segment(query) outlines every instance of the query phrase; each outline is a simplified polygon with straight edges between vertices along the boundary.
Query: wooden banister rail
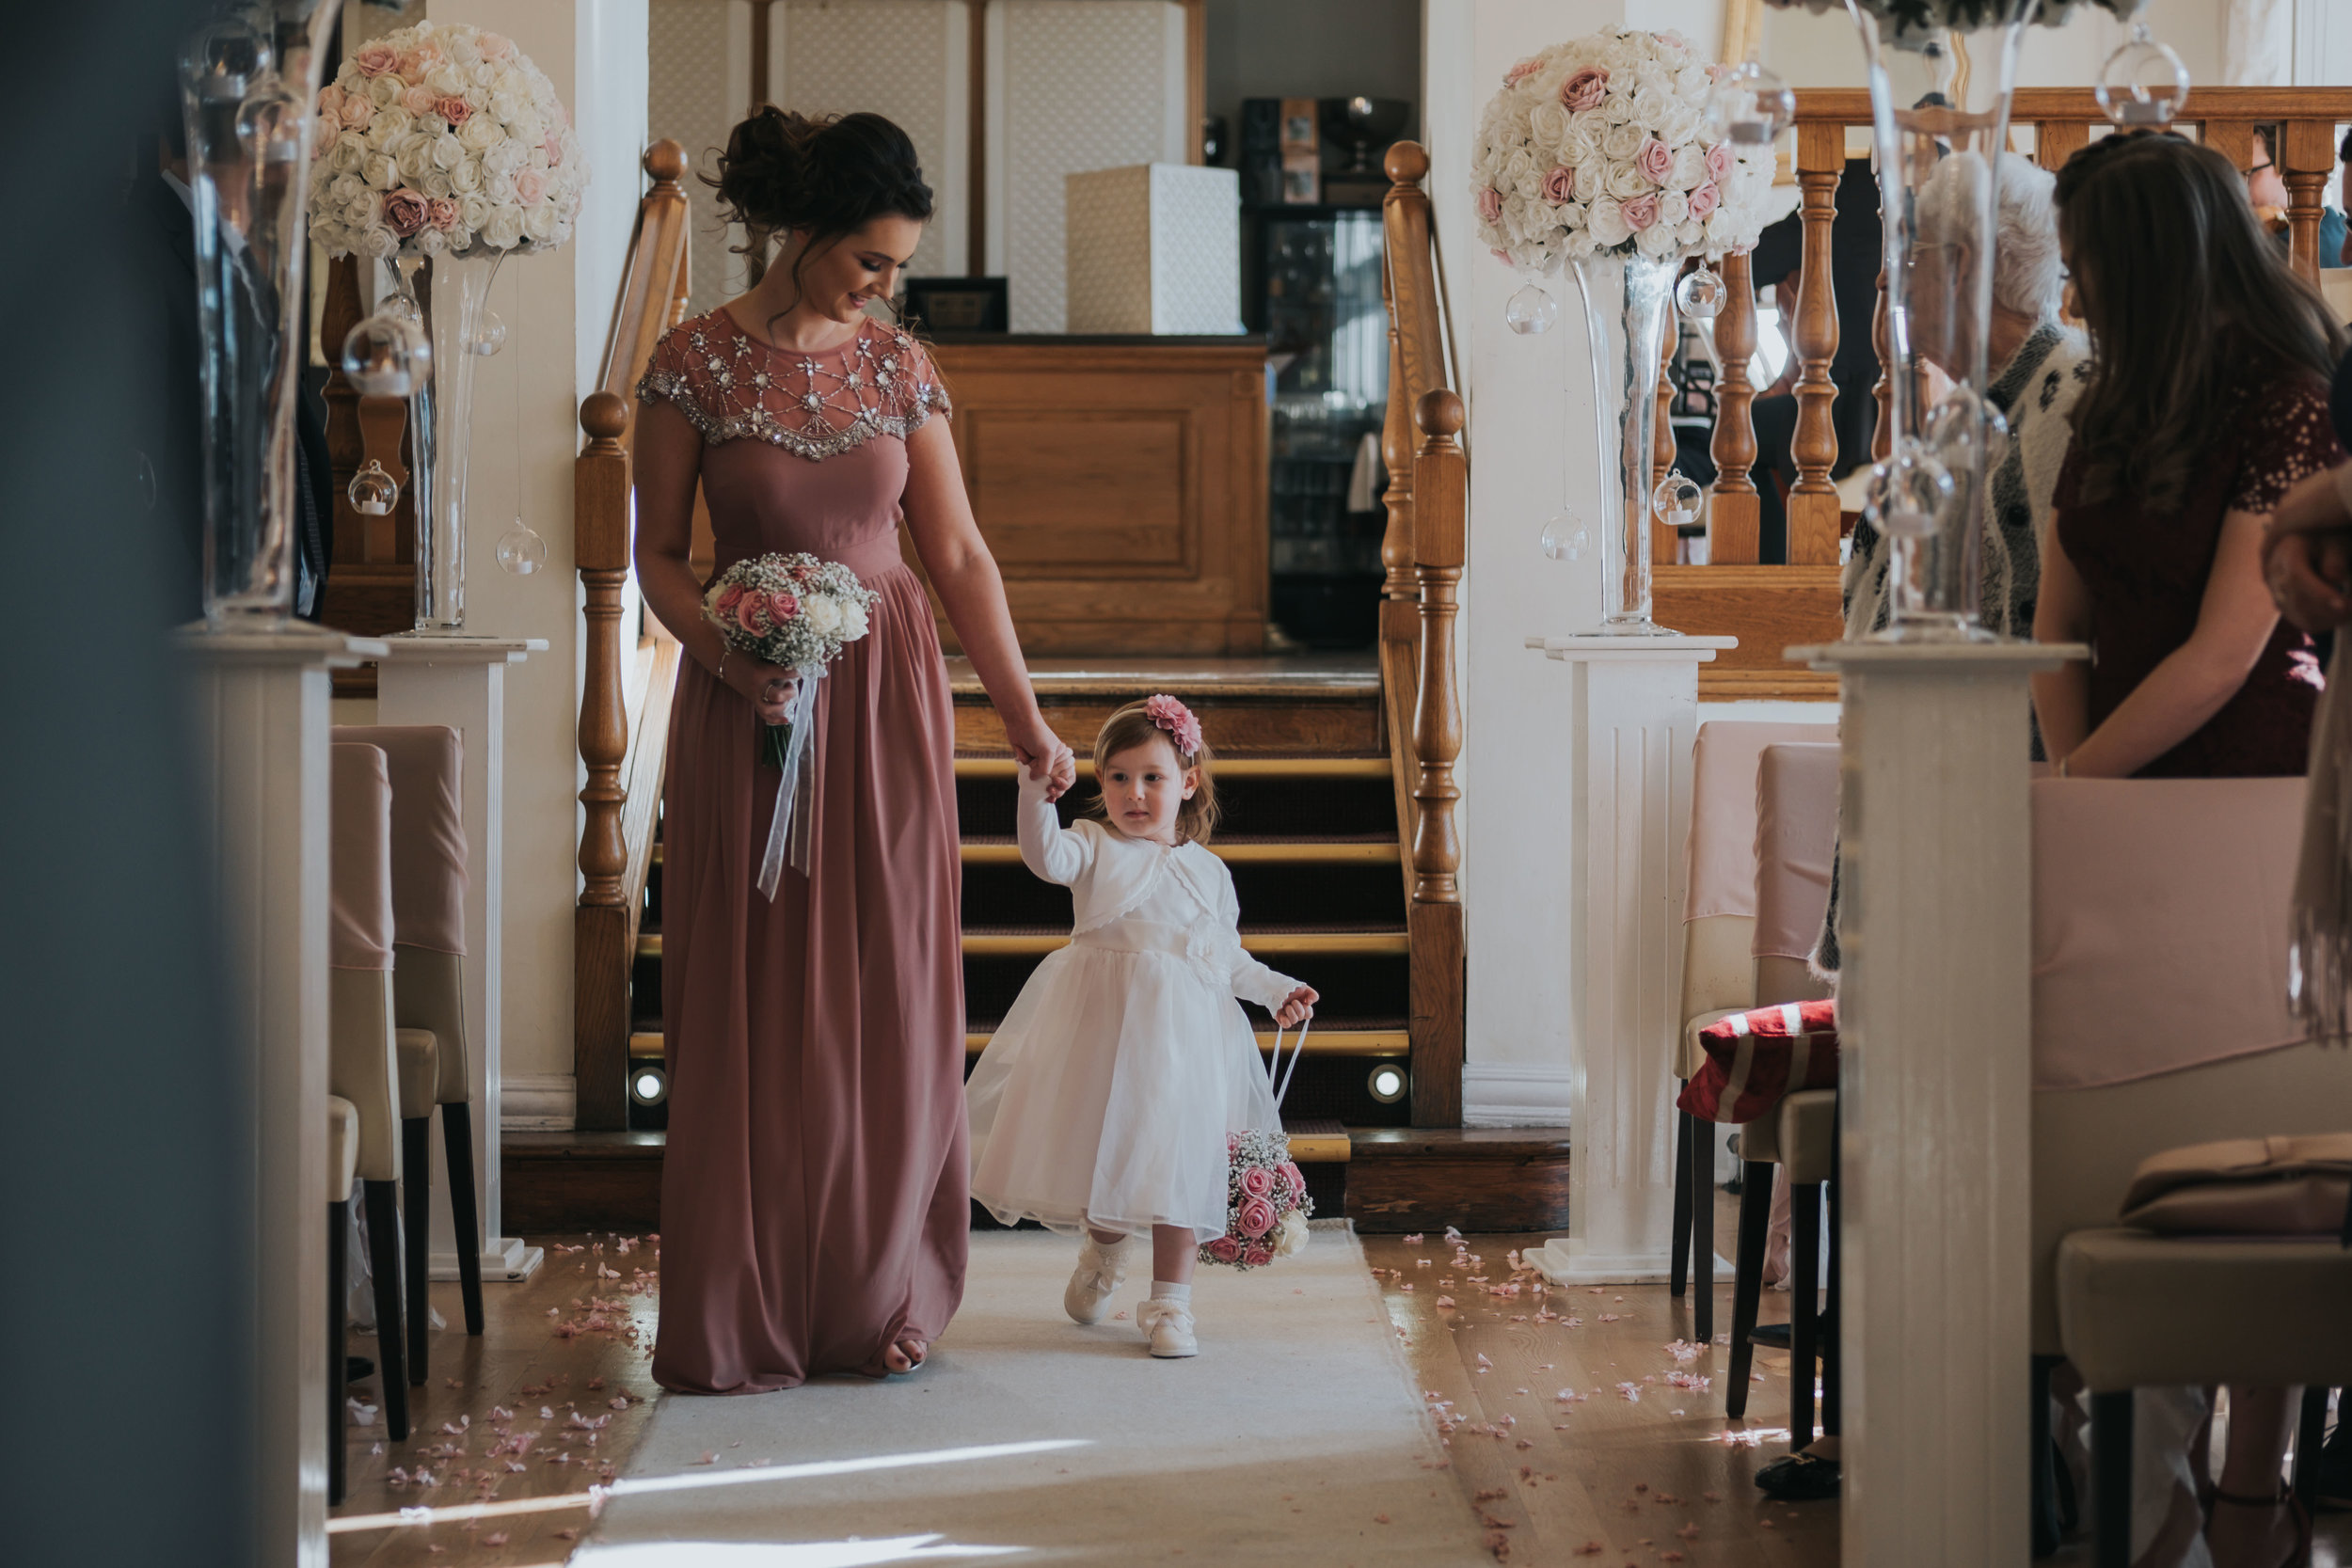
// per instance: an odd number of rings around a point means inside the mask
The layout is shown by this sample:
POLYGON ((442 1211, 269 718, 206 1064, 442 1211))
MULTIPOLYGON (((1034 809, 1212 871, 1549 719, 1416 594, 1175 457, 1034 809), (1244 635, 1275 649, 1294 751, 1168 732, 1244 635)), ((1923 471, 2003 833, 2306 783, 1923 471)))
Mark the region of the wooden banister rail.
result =
POLYGON ((1456 594, 1467 554, 1467 462, 1457 439, 1465 422, 1465 408, 1456 393, 1440 386, 1423 394, 1415 404, 1415 423, 1422 437, 1414 463, 1414 566, 1419 587, 1418 679, 1412 730, 1417 761, 1410 851, 1412 880, 1408 907, 1409 1039, 1413 1122, 1420 1127, 1459 1125, 1465 1032, 1465 922, 1458 886, 1460 841, 1455 814, 1461 794, 1453 773, 1464 739, 1454 657, 1456 594))
POLYGON ((631 392, 662 332, 676 321, 685 297, 689 242, 686 199, 679 182, 687 159, 678 142, 655 142, 643 160, 652 183, 641 201, 596 390, 583 401, 579 418, 586 438, 575 467, 575 556, 583 590, 583 676, 577 743, 587 776, 578 860, 582 881, 575 914, 575 1036, 576 1126, 615 1131, 626 1126, 630 976, 660 783, 669 694, 661 674, 675 671, 675 650, 639 662, 646 679, 633 735, 624 684, 622 599, 631 564, 631 392))
POLYGON ((1458 786, 1453 775, 1463 739, 1454 647, 1458 585, 1467 555, 1467 460, 1462 442, 1464 404, 1449 384, 1445 318, 1427 197, 1421 186, 1431 166, 1424 149, 1410 141, 1393 144, 1383 162, 1392 186, 1385 197, 1383 288, 1390 322, 1390 387, 1382 440, 1388 519, 1381 555, 1386 572, 1379 644, 1385 716, 1401 837, 1409 849, 1403 865, 1408 921, 1411 1106, 1415 1126, 1459 1125, 1464 1027, 1464 924, 1459 894, 1458 786))
MULTIPOLYGON (((1786 669, 1780 655, 1787 644, 1840 636, 1836 581, 1841 521, 1838 499, 1829 478, 1837 451, 1830 372, 1839 331, 1829 245, 1836 190, 1845 166, 1848 131, 1872 122, 1868 92, 1863 89, 1799 89, 1796 98, 1794 173, 1801 191, 1803 258, 1789 345, 1798 361, 1796 430, 1790 448, 1798 478, 1788 499, 1788 563, 1759 566, 1753 389, 1746 367, 1757 341, 1756 302, 1747 257, 1726 258, 1723 267, 1728 299, 1713 328, 1723 365, 1712 450, 1719 468, 1708 506, 1708 566, 1659 568, 1656 581, 1659 620, 1687 632, 1739 636, 1743 645, 1701 673, 1702 696, 1836 696, 1834 679, 1786 669)), ((2219 149, 2243 170, 2253 163, 2257 128, 2274 127, 2277 160, 2289 193, 2290 260, 2313 282, 2325 259, 2316 255, 2322 192, 2335 157, 2338 124, 2352 120, 2352 87, 2200 87, 2191 96, 2179 128, 2219 149)), ((2108 123, 2089 88, 2026 88, 2012 96, 2012 146, 2030 129, 2035 162, 2054 170, 2108 123)), ((1872 394, 1880 411, 1873 455, 1884 455, 1889 390, 1883 375, 1872 394)), ((1883 355, 1883 296, 1873 336, 1883 355)))

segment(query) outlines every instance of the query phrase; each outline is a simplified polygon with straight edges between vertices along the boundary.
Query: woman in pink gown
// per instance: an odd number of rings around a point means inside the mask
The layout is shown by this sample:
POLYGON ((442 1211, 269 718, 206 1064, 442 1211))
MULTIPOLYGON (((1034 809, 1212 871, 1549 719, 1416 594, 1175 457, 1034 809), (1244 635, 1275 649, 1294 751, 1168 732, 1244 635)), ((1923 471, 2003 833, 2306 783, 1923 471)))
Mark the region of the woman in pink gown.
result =
POLYGON ((861 114, 818 123, 766 107, 736 128, 721 164, 720 197, 734 218, 787 239, 752 292, 666 334, 643 381, 635 444, 639 574, 647 602, 683 645, 665 784, 663 1016, 672 1083, 662 1198, 662 1302, 654 1373, 671 1390, 726 1394, 794 1386, 817 1374, 912 1370, 961 1302, 969 1223, 959 911, 960 867, 950 701, 930 602, 898 545, 900 516, 1022 761, 1067 788, 1073 764, 1037 711, 995 567, 974 524, 946 422, 950 398, 918 343, 865 313, 890 294, 932 208, 909 140, 885 119, 861 114), (759 553, 805 551, 847 565, 879 595, 866 638, 850 644, 818 687, 806 766, 815 770, 807 873, 787 868, 771 903, 754 885, 780 779, 761 759, 761 725, 785 717, 791 673, 725 650, 687 560, 697 481, 714 528, 719 568, 759 553))

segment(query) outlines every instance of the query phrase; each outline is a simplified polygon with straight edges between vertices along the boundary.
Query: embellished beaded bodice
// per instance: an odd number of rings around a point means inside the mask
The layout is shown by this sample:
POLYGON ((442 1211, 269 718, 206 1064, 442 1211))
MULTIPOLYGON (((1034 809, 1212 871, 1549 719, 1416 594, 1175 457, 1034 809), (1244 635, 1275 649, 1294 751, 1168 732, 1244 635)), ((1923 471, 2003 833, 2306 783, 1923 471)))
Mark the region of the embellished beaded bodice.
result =
POLYGON ((744 438, 761 441, 814 462, 850 451, 881 435, 905 439, 934 412, 951 413, 948 396, 922 346, 901 330, 869 320, 843 347, 816 355, 780 349, 751 337, 723 308, 682 323, 663 336, 638 388, 641 402, 668 401, 680 410, 710 447, 744 438))

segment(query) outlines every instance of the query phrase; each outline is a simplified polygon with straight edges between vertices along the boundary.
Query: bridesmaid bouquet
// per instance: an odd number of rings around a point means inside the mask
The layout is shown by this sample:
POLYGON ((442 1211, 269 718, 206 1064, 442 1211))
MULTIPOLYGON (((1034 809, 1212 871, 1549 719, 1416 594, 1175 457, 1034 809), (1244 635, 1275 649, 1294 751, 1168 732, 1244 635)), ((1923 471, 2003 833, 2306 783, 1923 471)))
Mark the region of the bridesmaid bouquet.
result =
POLYGON ((1309 1234, 1307 1220, 1313 1209, 1298 1166, 1289 1159, 1288 1136, 1279 1131, 1250 1131, 1229 1133, 1229 1211, 1227 1233, 1199 1247, 1200 1261, 1230 1265, 1246 1270, 1297 1253, 1306 1245, 1309 1234))
POLYGON ((870 608, 880 598, 845 565, 804 553, 770 553, 739 562, 715 577, 705 595, 705 612, 731 650, 791 670, 799 680, 790 719, 766 728, 760 761, 782 770, 776 807, 759 877, 759 890, 772 900, 779 875, 787 834, 798 817, 804 831, 792 834, 791 858, 796 869, 806 870, 805 812, 796 810, 803 784, 801 764, 818 681, 848 644, 867 635, 870 608))

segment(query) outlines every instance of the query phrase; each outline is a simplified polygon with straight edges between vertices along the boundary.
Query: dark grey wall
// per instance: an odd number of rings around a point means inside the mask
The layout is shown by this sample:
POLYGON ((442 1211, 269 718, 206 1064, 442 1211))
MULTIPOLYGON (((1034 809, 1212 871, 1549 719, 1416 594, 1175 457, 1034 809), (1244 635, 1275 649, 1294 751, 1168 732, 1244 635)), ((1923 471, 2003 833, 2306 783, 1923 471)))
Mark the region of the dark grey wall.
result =
MULTIPOLYGON (((1255 97, 1367 95, 1420 103, 1422 0, 1207 0, 1205 99, 1209 115, 1225 118, 1231 134, 1237 135, 1240 101, 1255 97)), ((1405 135, 1418 134, 1417 117, 1405 135)))

